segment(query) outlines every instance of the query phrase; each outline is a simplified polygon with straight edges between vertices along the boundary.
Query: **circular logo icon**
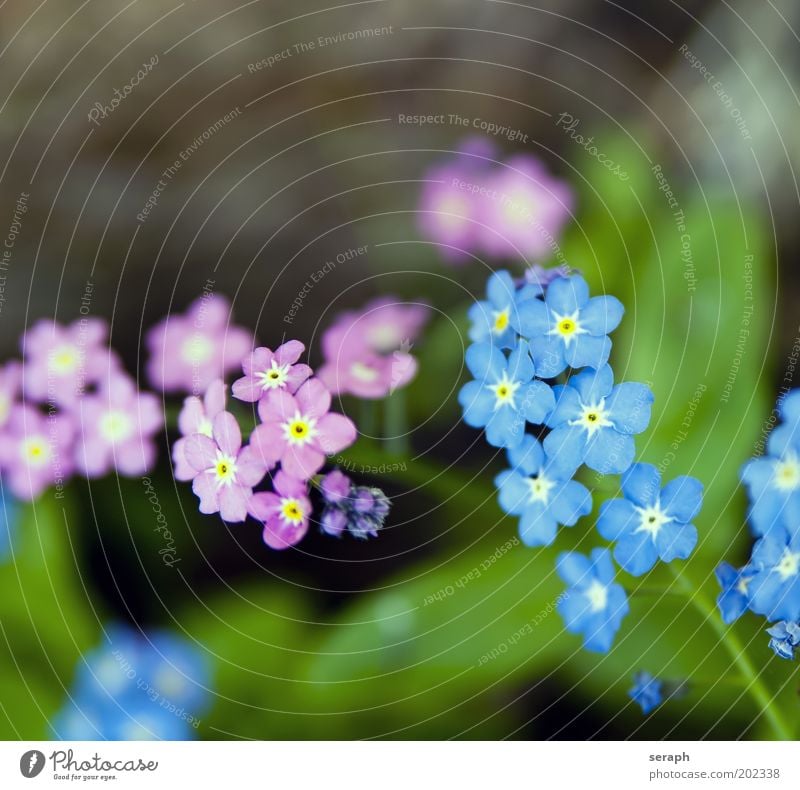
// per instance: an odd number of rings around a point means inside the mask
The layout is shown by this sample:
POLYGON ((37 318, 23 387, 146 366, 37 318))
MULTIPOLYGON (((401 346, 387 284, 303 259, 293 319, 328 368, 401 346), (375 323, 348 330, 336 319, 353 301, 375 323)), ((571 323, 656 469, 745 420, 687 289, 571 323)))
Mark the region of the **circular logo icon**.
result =
POLYGON ((23 776, 27 778, 34 778, 43 770, 45 762, 45 756, 41 751, 35 750, 31 750, 24 753, 20 760, 20 770, 23 776))

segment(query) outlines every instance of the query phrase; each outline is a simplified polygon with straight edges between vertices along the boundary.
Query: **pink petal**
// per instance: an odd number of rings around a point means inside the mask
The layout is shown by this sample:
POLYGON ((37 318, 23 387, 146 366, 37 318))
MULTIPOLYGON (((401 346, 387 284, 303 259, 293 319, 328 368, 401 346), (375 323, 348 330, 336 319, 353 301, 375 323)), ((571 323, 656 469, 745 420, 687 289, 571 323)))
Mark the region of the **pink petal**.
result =
POLYGON ((406 385, 413 379, 416 374, 418 366, 416 358, 404 352, 395 352, 391 358, 391 388, 391 392, 406 385))
POLYGON ((281 458, 285 451, 286 441, 281 426, 277 423, 264 423, 256 428, 251 435, 249 447, 266 469, 272 469, 281 458))
POLYGON ((295 393, 300 386, 310 377, 313 375, 313 370, 308 365, 302 364, 298 364, 291 367, 287 375, 286 385, 290 393, 295 393))
POLYGON ((210 438, 201 434, 194 434, 186 438, 185 449, 184 451, 187 462, 195 469, 196 473, 205 471, 214 467, 216 462, 217 454, 217 444, 210 438))
POLYGON ((263 523, 280 512, 280 497, 276 494, 272 492, 259 492, 250 497, 248 507, 248 511, 251 516, 257 520, 263 523))
POLYGON ((194 492, 200 499, 199 511, 204 514, 212 514, 219 511, 219 503, 217 495, 217 485, 212 475, 206 472, 203 472, 194 478, 192 487, 194 492))
POLYGON ((232 386, 232 395, 239 400, 250 403, 258 401, 264 392, 262 385, 254 378, 249 376, 245 376, 235 381, 232 386))
POLYGON ((282 469, 273 477, 273 487, 282 497, 301 498, 305 499, 308 494, 308 484, 305 480, 301 480, 291 476, 282 469))
POLYGON ((262 535, 265 544, 271 548, 278 550, 283 550, 291 547, 300 542, 307 532, 308 526, 307 520, 295 526, 289 525, 282 519, 277 517, 271 519, 265 524, 262 535))
POLYGON ((323 467, 325 460, 324 454, 310 445, 299 447, 289 446, 282 458, 282 469, 290 476, 302 480, 307 480, 317 473, 323 467))
POLYGON ((247 518, 247 509, 248 503, 252 495, 251 489, 236 485, 228 485, 221 488, 218 493, 219 509, 220 515, 224 521, 232 523, 244 522, 247 518))
POLYGON ((261 419, 265 423, 273 421, 283 422, 291 418, 298 411, 299 405, 293 396, 285 390, 279 389, 268 391, 265 397, 261 399, 258 405, 258 412, 261 419))
POLYGON ((90 479, 104 475, 108 472, 110 465, 110 454, 108 445, 97 437, 86 436, 78 441, 75 457, 76 466, 79 472, 90 479))
POLYGON ((181 438, 176 441, 172 450, 173 468, 173 475, 176 480, 184 482, 191 480, 197 475, 197 471, 191 466, 186 458, 185 450, 186 438, 181 438))
POLYGON ((151 393, 141 393, 138 398, 138 402, 137 417, 140 431, 143 435, 148 436, 155 434, 160 430, 164 422, 164 416, 160 401, 156 396, 151 393))
POLYGON ((302 342, 295 340, 290 340, 276 349, 275 354, 275 359, 278 365, 295 364, 305 350, 305 346, 302 342))
POLYGON ((273 356, 273 352, 269 348, 261 347, 254 350, 250 355, 246 356, 242 364, 242 368, 245 376, 253 376, 255 373, 264 371, 270 368, 273 356))
POLYGON ((320 449, 327 455, 331 455, 341 451, 355 442, 357 435, 356 427, 350 419, 337 413, 329 413, 321 418, 317 425, 319 433, 316 441, 320 449))
POLYGON ((295 398, 302 414, 311 417, 318 418, 325 414, 329 411, 331 403, 331 393, 319 379, 310 379, 300 387, 295 395, 295 398))
POLYGON ((237 469, 236 480, 244 486, 252 487, 259 484, 266 474, 267 468, 259 451, 254 450, 252 446, 246 446, 241 451, 238 456, 236 465, 237 469))
POLYGON ((324 364, 321 368, 317 369, 316 374, 317 378, 321 381, 332 394, 340 394, 342 391, 342 384, 345 377, 340 377, 337 366, 333 364, 324 364))
POLYGON ((240 449, 242 442, 241 431, 238 423, 233 415, 230 412, 222 411, 214 418, 212 431, 214 439, 223 453, 232 456, 236 456, 240 449))
POLYGON ((142 441, 138 437, 117 448, 113 456, 114 463, 118 472, 124 476, 136 476, 144 474, 154 466, 157 454, 154 443, 149 441, 142 441))
POLYGON ((178 426, 180 431, 183 436, 188 436, 198 432, 200 423, 205 418, 205 411, 202 403, 198 397, 190 396, 185 399, 183 407, 178 417, 178 426))
POLYGON ((204 397, 204 403, 206 415, 211 421, 218 414, 225 409, 226 401, 226 385, 222 379, 216 379, 209 384, 204 397))

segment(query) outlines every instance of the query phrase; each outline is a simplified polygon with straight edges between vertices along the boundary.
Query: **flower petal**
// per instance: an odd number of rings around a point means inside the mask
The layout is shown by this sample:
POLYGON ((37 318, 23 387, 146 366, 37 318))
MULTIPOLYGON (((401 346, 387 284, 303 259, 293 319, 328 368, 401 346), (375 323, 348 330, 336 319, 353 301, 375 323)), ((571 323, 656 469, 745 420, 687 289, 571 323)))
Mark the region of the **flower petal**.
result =
POLYGON ((645 463, 636 463, 624 475, 621 482, 622 491, 627 499, 642 507, 647 507, 653 505, 659 497, 661 486, 661 475, 657 468, 653 465, 645 463))
POLYGON ((645 430, 650 422, 651 408, 654 398, 653 394, 649 387, 639 383, 627 382, 616 386, 607 400, 606 404, 609 411, 609 418, 614 424, 618 431, 628 434, 638 434, 645 430))
POLYGON ((694 519, 700 511, 702 504, 704 487, 701 482, 694 477, 680 476, 669 482, 662 491, 660 501, 663 509, 678 522, 687 523, 694 519))
POLYGON ((186 438, 185 446, 185 456, 188 463, 197 473, 214 467, 217 455, 217 445, 212 439, 204 435, 198 434, 194 434, 186 438))
POLYGON ((506 367, 506 359, 502 352, 492 344, 484 342, 474 344, 468 347, 465 354, 465 360, 468 368, 477 381, 494 381, 500 378, 506 367))
POLYGON ((290 340, 278 347, 274 353, 274 357, 277 364, 282 366, 287 364, 292 365, 298 360, 305 350, 304 344, 297 340, 290 340))
POLYGON ((314 418, 319 418, 326 414, 330 410, 331 402, 331 394, 327 387, 318 379, 313 378, 306 381, 297 391, 294 396, 302 414, 314 418))
POLYGON ((600 296, 592 298, 581 310, 580 317, 581 326, 592 335, 598 336, 607 335, 617 328, 624 314, 624 307, 618 299, 612 296, 600 296))
POLYGON ((551 310, 559 315, 571 315, 582 308, 588 302, 589 296, 588 286, 584 278, 579 275, 573 275, 569 277, 558 277, 548 286, 545 298, 546 304, 551 310))
POLYGON ((236 456, 241 447, 242 440, 240 427, 234 416, 229 412, 223 411, 214 418, 212 431, 214 439, 223 453, 232 456, 236 456))
POLYGON ((220 515, 223 520, 230 523, 237 523, 244 522, 247 517, 247 506, 252 493, 250 489, 237 485, 227 485, 221 487, 218 493, 219 509, 220 515))
POLYGON ((319 433, 316 441, 319 448, 327 455, 331 455, 341 451, 354 443, 357 437, 357 430, 352 420, 338 413, 328 413, 319 419, 317 426, 319 433))

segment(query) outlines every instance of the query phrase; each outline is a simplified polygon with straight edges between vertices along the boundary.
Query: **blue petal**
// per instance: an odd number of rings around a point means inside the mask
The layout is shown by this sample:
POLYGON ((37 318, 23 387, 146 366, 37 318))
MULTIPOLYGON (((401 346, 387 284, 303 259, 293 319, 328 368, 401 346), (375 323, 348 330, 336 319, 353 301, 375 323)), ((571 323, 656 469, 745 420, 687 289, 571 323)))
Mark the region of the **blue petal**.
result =
POLYGON ((694 477, 680 476, 671 481, 666 485, 661 493, 660 499, 661 505, 665 512, 677 521, 683 523, 687 523, 694 519, 701 510, 703 498, 703 484, 694 477))
POLYGON ((771 456, 780 457, 790 450, 797 452, 800 448, 800 425, 794 423, 778 426, 771 432, 767 441, 767 451, 771 456))
POLYGON ((486 439, 489 444, 495 447, 512 448, 521 443, 524 435, 524 421, 515 410, 507 406, 503 406, 492 414, 485 427, 486 439))
POLYGON ((613 296, 600 296, 591 299, 581 310, 580 317, 580 325, 592 335, 598 336, 607 335, 618 327, 624 313, 624 308, 621 302, 613 296))
POLYGON ((717 598, 717 604, 723 620, 726 624, 730 624, 737 620, 744 612, 747 608, 747 598, 734 589, 730 589, 722 591, 717 598))
POLYGON ((518 394, 519 400, 519 409, 527 421, 536 424, 544 424, 549 415, 555 407, 555 397, 551 388, 546 383, 537 380, 521 388, 518 394))
POLYGON ((482 342, 469 346, 466 351, 465 358, 467 366, 474 378, 480 381, 494 381, 500 378, 506 369, 506 359, 503 353, 496 347, 490 343, 482 342))
POLYGON ((589 584, 593 580, 592 564, 586 556, 577 552, 563 552, 557 556, 556 565, 556 570, 559 576, 565 583, 571 587, 578 585, 584 586, 589 584))
POLYGON ((518 333, 528 339, 545 335, 550 330, 552 323, 547 306, 541 301, 537 299, 530 299, 519 302, 511 315, 511 324, 518 333))
POLYGON ((586 597, 571 589, 567 595, 560 598, 556 608, 564 621, 566 629, 572 633, 582 633, 591 617, 591 611, 586 597))
POLYGON ((538 474, 544 463, 544 451, 540 442, 530 435, 526 434, 521 443, 516 447, 508 451, 507 455, 511 468, 526 475, 538 474))
MULTIPOLYGON (((584 461, 587 466, 602 474, 622 474, 629 468, 635 458, 635 443, 632 436, 618 433, 611 428, 600 428, 587 443, 584 461)), ((545 449, 548 449, 545 440, 545 449)))
POLYGON ((534 375, 534 365, 530 357, 528 344, 524 341, 520 341, 509 356, 507 368, 509 377, 516 381, 525 383, 531 380, 534 375))
POLYGON ((622 477, 621 486, 625 497, 641 507, 647 507, 653 505, 660 496, 661 476, 657 468, 653 465, 645 463, 636 463, 622 477))
POLYGON ((551 428, 555 428, 569 421, 578 419, 582 413, 580 397, 577 391, 571 387, 560 385, 553 388, 553 392, 555 401, 555 406, 546 421, 546 425, 551 428))
POLYGON ((584 648, 592 652, 607 653, 613 644, 616 630, 603 613, 599 613, 594 615, 585 629, 584 637, 584 648))
POLYGON ((664 562, 670 562, 676 559, 687 559, 691 554, 697 544, 698 536, 696 528, 692 524, 669 522, 661 526, 654 541, 660 557, 664 562))
POLYGON ((550 511, 559 523, 568 526, 573 526, 580 517, 588 515, 592 508, 592 499, 591 494, 585 486, 571 479, 565 483, 556 490, 550 503, 550 511))
POLYGON ((571 315, 586 305, 589 299, 589 289, 584 279, 579 275, 574 275, 568 278, 560 277, 552 281, 548 287, 545 298, 547 305, 551 310, 560 315, 571 315))
POLYGON ((558 525, 554 516, 540 503, 536 503, 525 510, 520 520, 519 533, 521 541, 528 547, 543 546, 549 546, 555 539, 558 525))
POLYGON ((786 546, 786 539, 782 540, 768 535, 758 540, 755 544, 752 551, 751 563, 757 568, 764 568, 768 569, 773 567, 779 563, 786 546))
POLYGON ((795 426, 800 424, 800 389, 794 389, 785 395, 780 401, 779 410, 783 421, 791 426, 795 426))
POLYGON ((542 378, 552 378, 558 375, 566 369, 567 363, 565 356, 565 347, 563 341, 548 335, 531 336, 530 343, 530 350, 534 363, 537 375, 542 378))
POLYGON ((633 504, 626 499, 614 499, 604 502, 600 509, 599 517, 597 523, 597 529, 600 535, 607 540, 614 541, 625 535, 633 532, 640 524, 640 520, 633 504))
POLYGON ((645 430, 649 424, 651 413, 651 405, 654 399, 651 390, 643 384, 628 382, 616 386, 607 400, 606 405, 609 411, 609 418, 620 432, 628 434, 638 434, 645 430))
POLYGON ((611 552, 605 548, 594 548, 591 553, 594 573, 600 581, 606 584, 610 584, 615 576, 615 571, 611 556, 611 552))
POLYGON ((492 333, 492 324, 490 308, 488 302, 476 302, 469 307, 468 316, 471 323, 469 331, 469 339, 474 342, 490 341, 492 333))
POLYGON ((587 450, 584 430, 568 425, 564 425, 556 428, 545 437, 543 444, 546 453, 553 467, 564 477, 571 477, 584 460, 587 450))
POLYGON ((586 334, 576 336, 570 345, 565 348, 564 357, 571 368, 581 368, 588 367, 596 369, 606 364, 609 358, 612 345, 607 336, 596 337, 586 334))
POLYGON ((620 538, 614 547, 614 557, 619 565, 629 573, 635 576, 639 576, 652 569, 658 559, 658 552, 649 533, 644 531, 625 535, 620 538))
POLYGON ((463 418, 465 423, 471 427, 480 428, 484 427, 492 416, 495 398, 479 381, 470 381, 463 386, 458 395, 458 400, 463 409, 463 418))
POLYGON ((597 369, 587 369, 569 378, 568 385, 578 391, 581 401, 586 404, 595 404, 609 396, 613 388, 613 373, 609 365, 604 365, 597 369))
POLYGON ((500 473, 495 480, 495 485, 499 489, 498 498, 500 506, 505 512, 511 515, 521 515, 529 504, 530 490, 527 479, 516 472, 509 470, 500 473))
POLYGON ((514 301, 516 290, 513 280, 507 271, 503 270, 496 272, 489 277, 487 284, 487 296, 490 303, 498 310, 503 310, 510 306, 514 301))
POLYGON ((748 486, 751 496, 761 493, 768 488, 774 477, 775 463, 775 459, 771 458, 754 458, 745 463, 740 472, 740 478, 744 484, 748 486))

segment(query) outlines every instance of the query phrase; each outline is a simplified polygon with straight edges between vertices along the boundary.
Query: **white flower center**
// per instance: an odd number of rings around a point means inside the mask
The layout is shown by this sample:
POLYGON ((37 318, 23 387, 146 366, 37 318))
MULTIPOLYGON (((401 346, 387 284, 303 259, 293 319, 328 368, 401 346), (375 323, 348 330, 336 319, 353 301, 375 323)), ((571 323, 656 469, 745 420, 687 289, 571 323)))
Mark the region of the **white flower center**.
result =
POLYGON ((289 365, 278 365, 273 358, 270 368, 259 373, 262 390, 266 391, 285 387, 288 376, 289 365))
POLYGON ((485 386, 495 395, 495 401, 494 410, 496 411, 503 406, 508 405, 513 407, 515 404, 515 396, 517 391, 521 385, 521 382, 512 380, 508 377, 508 373, 504 371, 500 380, 494 384, 485 386))
POLYGON ((435 210, 440 213, 438 220, 446 229, 454 230, 466 224, 469 213, 469 206, 467 202, 459 196, 449 196, 439 202, 435 210))
POLYGON ((529 486, 529 500, 531 503, 540 502, 546 505, 549 499, 550 492, 556 484, 555 481, 548 479, 541 473, 536 476, 529 477, 527 481, 529 486))
POLYGON ((576 336, 587 333, 579 321, 579 311, 576 311, 570 315, 562 315, 553 313, 555 324, 548 332, 549 335, 560 337, 568 348, 576 336))
POLYGON ((6 421, 9 415, 11 403, 11 400, 6 393, 0 393, 0 426, 2 426, 6 421))
POLYGON ((20 448, 20 454, 22 459, 25 464, 31 467, 38 468, 45 466, 48 462, 50 458, 50 448, 44 436, 33 436, 22 442, 20 448))
POLYGON ((235 482, 237 469, 235 458, 218 450, 215 463, 213 470, 215 481, 218 487, 229 486, 235 482))
POLYGON ((198 365, 208 362, 213 355, 214 349, 214 343, 205 335, 199 333, 195 333, 184 342, 181 350, 182 358, 186 363, 198 365))
POLYGON ((648 532, 653 540, 654 540, 663 525, 672 521, 672 517, 668 516, 660 507, 660 501, 654 505, 647 507, 634 507, 640 518, 640 523, 635 532, 648 532))
POLYGON ((368 340, 371 347, 379 353, 387 353, 396 349, 400 344, 401 338, 396 327, 389 323, 383 323, 372 328, 368 334, 368 340))
POLYGON ((134 421, 130 415, 121 411, 108 411, 103 416, 100 421, 99 429, 101 434, 108 443, 115 443, 125 441, 133 435, 134 431, 134 421))
POLYGON ((298 410, 292 418, 283 423, 284 436, 287 442, 291 445, 302 446, 307 444, 315 438, 318 432, 316 428, 317 419, 300 414, 298 410))
POLYGON ((781 559, 774 569, 780 576, 782 581, 785 581, 793 576, 796 576, 800 570, 800 552, 792 552, 788 547, 784 549, 781 559))
POLYGON ((48 367, 51 372, 59 376, 67 375, 74 372, 78 366, 81 356, 80 350, 75 346, 71 344, 64 344, 50 351, 48 359, 48 367))
POLYGON ((579 426, 588 432, 590 437, 594 435, 600 428, 613 425, 607 418, 608 412, 605 406, 605 399, 601 399, 598 403, 587 405, 581 404, 582 408, 581 414, 577 419, 569 421, 569 424, 573 426, 579 426))
POLYGON ((596 612, 602 611, 607 607, 608 593, 607 587, 599 582, 598 580, 594 580, 584 594, 588 600, 591 611, 596 612))
POLYGON ((199 420, 197 427, 197 433, 201 434, 210 438, 213 438, 213 427, 212 423, 208 418, 204 416, 199 420))
POLYGON ((281 498, 280 505, 281 516, 283 520, 291 525, 296 526, 302 524, 305 514, 301 503, 296 498, 281 498))
POLYGON ((800 487, 800 460, 795 452, 789 450, 781 460, 775 462, 773 479, 772 483, 774 488, 783 491, 793 491, 800 487))
POLYGON ((360 381, 369 383, 375 381, 379 375, 378 371, 374 368, 360 361, 355 361, 350 367, 350 372, 352 376, 360 381))

